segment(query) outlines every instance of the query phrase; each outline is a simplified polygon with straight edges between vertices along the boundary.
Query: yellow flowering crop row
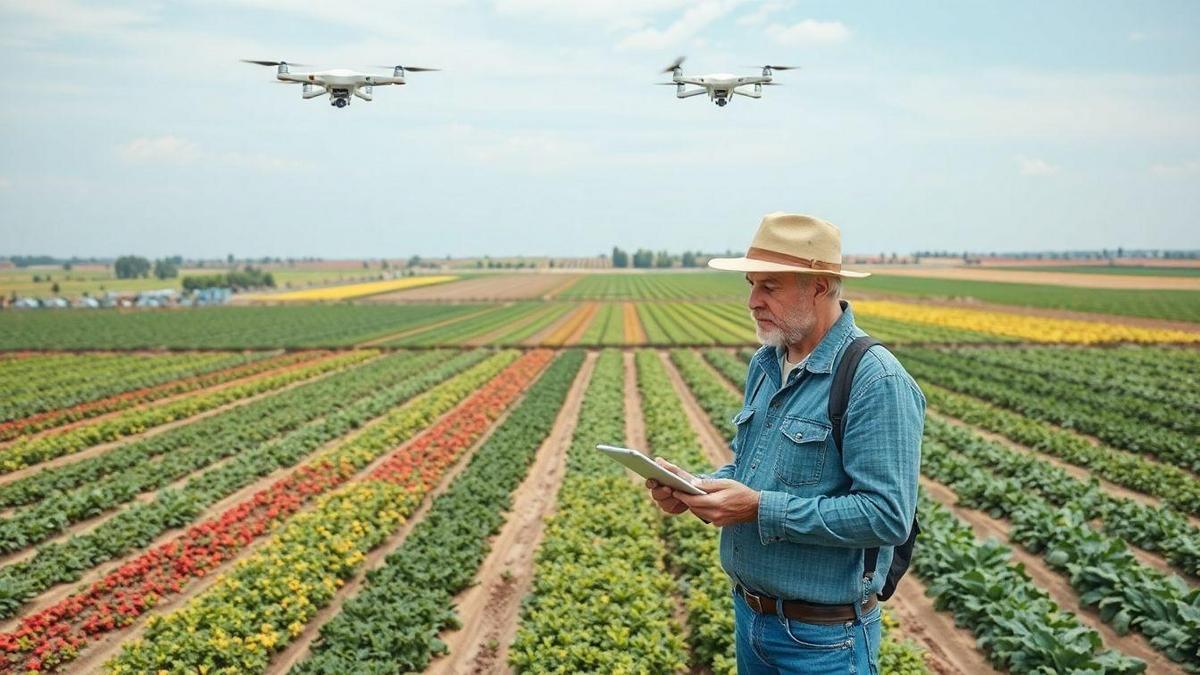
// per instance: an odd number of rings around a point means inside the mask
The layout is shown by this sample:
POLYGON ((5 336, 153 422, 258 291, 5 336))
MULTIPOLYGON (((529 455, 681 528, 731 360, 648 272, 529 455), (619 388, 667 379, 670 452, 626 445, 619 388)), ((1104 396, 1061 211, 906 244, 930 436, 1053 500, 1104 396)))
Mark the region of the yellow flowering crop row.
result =
POLYGON ((1012 337, 1033 342, 1088 344, 1120 342, 1152 343, 1175 342, 1200 342, 1200 334, 1168 329, 1153 329, 1117 324, 1052 318, 964 308, 924 305, 900 302, 860 300, 854 303, 854 313, 867 317, 878 317, 962 329, 1012 337))
POLYGON ((277 301, 332 301, 356 298, 451 281, 459 277, 451 275, 433 275, 333 286, 272 294, 258 294, 247 296, 247 299, 277 301))

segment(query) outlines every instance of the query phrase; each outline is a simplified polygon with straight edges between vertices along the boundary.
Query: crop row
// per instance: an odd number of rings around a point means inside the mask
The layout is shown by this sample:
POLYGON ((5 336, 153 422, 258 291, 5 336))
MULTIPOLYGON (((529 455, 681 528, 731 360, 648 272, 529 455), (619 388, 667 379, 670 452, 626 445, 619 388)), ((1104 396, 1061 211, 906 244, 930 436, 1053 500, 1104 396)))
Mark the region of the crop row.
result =
POLYGON ((33 416, 14 420, 0 424, 0 442, 73 422, 142 405, 168 397, 203 389, 307 360, 312 356, 301 352, 271 356, 266 353, 258 353, 248 363, 246 358, 237 358, 238 365, 170 381, 152 386, 129 390, 103 398, 93 399, 70 407, 53 409, 33 416))
POLYGON ((591 346, 610 346, 624 344, 624 320, 620 305, 608 302, 601 304, 594 320, 589 326, 582 337, 579 344, 591 346))
POLYGON ((498 531, 511 504, 511 493, 525 476, 538 448, 548 435, 583 360, 582 352, 570 351, 553 363, 521 402, 473 456, 467 468, 434 503, 397 551, 387 556, 384 566, 369 572, 365 587, 343 605, 338 615, 320 629, 320 637, 313 645, 311 658, 299 664, 293 672, 338 674, 374 669, 412 672, 424 670, 431 658, 446 651, 437 637, 442 629, 459 624, 452 607, 454 596, 470 585, 490 546, 490 537, 498 531))
POLYGON ((449 282, 459 277, 451 275, 429 275, 387 280, 335 285, 276 293, 266 293, 248 296, 248 299, 271 302, 281 302, 336 301, 364 297, 424 286, 449 282))
POLYGON ((452 414, 389 455, 366 479, 355 481, 319 500, 314 509, 290 519, 264 544, 178 611, 150 618, 142 638, 123 646, 122 653, 106 665, 115 673, 145 673, 165 669, 200 669, 260 672, 266 669, 272 654, 287 645, 334 595, 339 587, 361 567, 367 553, 381 543, 410 516, 427 493, 529 385, 554 355, 549 351, 528 353, 482 387, 452 414))
POLYGON ((922 385, 930 408, 974 426, 997 433, 1035 450, 1061 458, 1070 463, 1086 468, 1096 475, 1128 488, 1154 496, 1184 513, 1200 516, 1200 481, 1180 468, 1155 462, 1144 457, 1094 443, 1079 435, 951 391, 926 383, 922 385))
POLYGON ((486 334, 522 320, 544 306, 540 303, 528 302, 500 306, 492 308, 465 320, 459 320, 442 326, 419 332, 385 343, 389 346, 422 346, 453 345, 466 343, 470 338, 486 334))
POLYGON ((555 514, 546 523, 545 536, 537 552, 532 588, 523 603, 520 625, 510 652, 510 664, 519 672, 678 672, 686 667, 686 651, 678 629, 672 624, 670 599, 675 581, 665 568, 657 515, 643 490, 632 482, 624 470, 593 449, 598 439, 617 442, 625 436, 624 377, 621 353, 607 350, 598 357, 567 457, 567 470, 559 491, 555 514))
POLYGON ((641 303, 637 305, 638 315, 645 329, 648 341, 655 344, 708 345, 717 344, 743 344, 754 339, 745 316, 735 320, 722 310, 709 305, 671 302, 667 303, 641 303))
MULTIPOLYGON (((1154 393, 1134 386, 1124 387, 1123 376, 1113 371, 1106 377, 1070 368, 1069 364, 1035 366, 1029 363, 1025 353, 997 353, 993 351, 961 350, 955 351, 905 350, 906 356, 946 369, 954 370, 1025 393, 1031 398, 1066 401, 1069 407, 1064 407, 1060 414, 1072 424, 1091 425, 1092 429, 1105 430, 1103 423, 1085 421, 1107 411, 1116 411, 1121 417, 1114 417, 1114 425, 1120 424, 1120 420, 1135 420, 1140 424, 1161 429, 1185 438, 1200 435, 1200 422, 1196 422, 1196 411, 1177 407, 1170 393, 1159 393, 1157 401, 1151 398, 1154 393)), ((1192 382, 1176 377, 1175 388, 1187 390, 1192 382)), ((1107 435, 1129 441, 1132 436, 1110 430, 1107 435)), ((1101 359, 1092 359, 1093 365, 1101 359)))
MULTIPOLYGON (((908 343, 998 343, 1014 341, 1018 338, 949 326, 914 322, 883 316, 874 316, 856 312, 855 318, 857 325, 874 337, 889 345, 908 343)), ((858 302, 853 305, 857 310, 858 302)))
POLYGON ((1033 342, 1091 344, 1122 342, 1155 343, 1173 342, 1184 343, 1200 342, 1200 334, 1170 329, 1151 329, 1122 324, 1051 318, 1005 312, 888 301, 857 300, 854 304, 855 314, 864 317, 877 317, 942 326, 1011 337, 1033 342))
POLYGON ((1145 635, 1153 646, 1173 660, 1200 669, 1200 588, 1192 589, 1178 576, 1169 576, 1138 561, 1121 539, 1105 536, 1091 526, 1086 516, 1071 504, 1056 508, 1014 479, 999 477, 985 466, 928 438, 923 446, 922 473, 952 488, 962 504, 1011 521, 1009 538, 1034 553, 1041 553, 1049 566, 1066 576, 1084 606, 1097 608, 1101 619, 1122 635, 1134 629, 1145 635))
MULTIPOLYGON (((29 670, 49 669, 71 660, 88 641, 124 628, 163 599, 181 593, 188 583, 207 574, 284 521, 317 496, 341 484, 376 459, 401 445, 432 423, 435 418, 467 400, 479 400, 494 379, 508 379, 499 373, 516 359, 515 353, 505 352, 496 355, 400 406, 344 443, 322 451, 304 465, 213 518, 189 527, 183 535, 139 555, 78 593, 36 613, 22 618, 14 632, 0 634, 0 649, 6 659, 0 666, 23 666, 29 670)), ((409 452, 406 445, 399 452, 409 452)))
POLYGON ((0 349, 127 349, 167 347, 179 349, 258 349, 263 348, 344 346, 464 314, 477 305, 423 304, 343 304, 316 306, 210 307, 182 311, 150 310, 125 313, 113 311, 86 312, 0 312, 0 349))
POLYGON ((739 275, 715 272, 663 272, 647 274, 643 273, 583 275, 578 282, 556 296, 562 299, 610 300, 717 299, 737 300, 743 298, 746 292, 746 283, 739 275))
MULTIPOLYGON (((722 673, 736 672, 733 639, 733 612, 730 580, 721 566, 718 548, 718 531, 689 514, 662 518, 662 532, 668 544, 668 559, 672 567, 678 570, 680 592, 687 608, 692 665, 722 673)), ((649 453, 667 458, 679 465, 695 471, 706 471, 712 464, 701 454, 699 439, 689 423, 659 355, 652 351, 639 351, 636 355, 638 389, 641 395, 649 453)))
MULTIPOLYGON (((1056 391, 1035 393, 1055 396, 1064 395, 1076 400, 1086 402, 1094 408, 1113 407, 1120 409, 1128 416, 1150 421, 1159 426, 1195 435, 1200 434, 1200 423, 1195 418, 1200 409, 1200 377, 1177 371, 1152 375, 1132 367, 1116 356, 1118 350, 1055 346, 1030 348, 984 349, 977 348, 944 350, 966 364, 986 366, 987 370, 1010 374, 1034 375, 1045 379, 1056 391)), ((1177 348, 1156 348, 1161 359, 1170 363, 1184 351, 1177 348)))
POLYGON ((1186 517, 1167 507, 1157 508, 1135 501, 1108 495, 1095 480, 1081 480, 1035 455, 1018 452, 1004 445, 984 439, 972 431, 933 417, 926 419, 925 436, 984 466, 999 475, 1012 480, 1056 505, 1068 505, 1084 514, 1089 522, 1099 519, 1104 532, 1148 551, 1162 553, 1170 563, 1185 573, 1200 578, 1200 529, 1190 524, 1186 517))
POLYGON ((1106 442, 1134 452, 1151 454, 1162 460, 1193 472, 1200 471, 1200 444, 1196 443, 1194 415, 1169 414, 1162 407, 1125 395, 1093 391, 1088 387, 1029 373, 1024 373, 998 365, 977 363, 959 356, 926 349, 905 348, 897 353, 911 373, 920 379, 984 399, 1029 417, 1094 435, 1106 442))
POLYGON ((563 346, 576 333, 589 327, 593 322, 598 312, 600 306, 596 303, 582 303, 573 313, 540 342, 544 346, 563 346))
POLYGON ((293 466, 324 444, 349 433, 423 391, 483 359, 484 352, 468 352, 435 364, 432 358, 384 359, 372 367, 370 374, 353 371, 362 382, 329 383, 329 387, 307 392, 318 407, 323 403, 328 415, 271 441, 248 445, 232 461, 194 477, 180 488, 162 490, 149 502, 136 502, 86 534, 40 547, 33 557, 0 569, 0 616, 12 616, 22 603, 56 584, 76 580, 85 570, 146 545, 169 528, 187 525, 211 505, 276 469, 293 466))
POLYGON ((262 374, 247 381, 234 383, 215 391, 205 391, 150 407, 128 410, 113 417, 69 429, 40 436, 20 439, 0 451, 0 473, 8 473, 33 464, 77 452, 97 444, 114 441, 123 437, 140 433, 149 428, 198 414, 238 400, 273 390, 334 370, 346 367, 376 357, 378 352, 365 350, 330 355, 322 354, 314 359, 289 366, 279 372, 262 374))
POLYGON ((136 389, 150 387, 179 378, 197 375, 237 365, 258 356, 238 354, 201 353, 196 354, 140 355, 89 355, 61 354, 8 362, 0 370, 0 422, 8 422, 39 413, 67 407, 136 389))
POLYGON ((934 597, 936 609, 952 611, 957 624, 973 631, 978 647, 986 652, 992 664, 1000 670, 1017 673, 1106 673, 1126 675, 1143 672, 1146 664, 1115 651, 1104 649, 1101 636, 1071 613, 1060 609, 1041 588, 1034 584, 1021 565, 1010 563, 1011 550, 993 540, 978 542, 971 528, 957 519, 948 509, 932 500, 922 491, 918 506, 922 531, 912 564, 912 571, 927 582, 927 593, 934 597))
POLYGON ((509 330, 489 340, 489 344, 502 345, 512 345, 523 344, 577 307, 577 305, 566 303, 542 303, 539 311, 534 313, 527 321, 511 325, 509 330))

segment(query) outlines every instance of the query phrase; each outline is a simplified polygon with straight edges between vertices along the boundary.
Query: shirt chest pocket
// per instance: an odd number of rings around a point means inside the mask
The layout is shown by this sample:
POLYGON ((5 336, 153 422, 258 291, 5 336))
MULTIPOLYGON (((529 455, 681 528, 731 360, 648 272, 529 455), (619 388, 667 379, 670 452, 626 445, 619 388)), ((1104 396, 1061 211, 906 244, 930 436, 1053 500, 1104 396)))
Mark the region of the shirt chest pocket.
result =
POLYGON ((731 446, 735 454, 740 453, 741 449, 745 446, 750 429, 750 421, 754 414, 754 408, 750 407, 746 407, 734 416, 731 421, 735 428, 735 434, 731 446))
POLYGON ((785 417, 780 420, 774 444, 776 478, 785 484, 791 486, 807 486, 816 484, 820 481, 827 455, 827 442, 831 427, 827 424, 800 418, 785 417))

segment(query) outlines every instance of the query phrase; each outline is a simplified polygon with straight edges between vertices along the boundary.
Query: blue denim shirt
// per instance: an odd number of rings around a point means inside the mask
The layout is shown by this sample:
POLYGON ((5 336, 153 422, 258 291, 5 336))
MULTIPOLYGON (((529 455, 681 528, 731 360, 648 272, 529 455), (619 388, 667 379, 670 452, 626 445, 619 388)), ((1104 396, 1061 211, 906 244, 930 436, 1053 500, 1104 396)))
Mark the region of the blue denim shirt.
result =
POLYGON ((915 513, 925 401, 921 390, 895 357, 882 346, 872 347, 859 361, 844 422, 843 450, 840 456, 831 434, 828 405, 832 379, 844 349, 855 338, 866 334, 855 325, 850 306, 843 300, 843 313, 801 367, 794 370, 786 383, 781 383, 780 348, 763 347, 750 362, 742 409, 731 422, 738 428, 732 446, 735 461, 708 475, 714 478, 731 478, 761 492, 757 521, 728 526, 722 529, 720 547, 722 566, 734 581, 759 594, 818 603, 850 604, 880 590, 892 559, 893 546, 905 542, 915 513), (872 584, 864 584, 863 549, 879 546, 881 550, 872 584))

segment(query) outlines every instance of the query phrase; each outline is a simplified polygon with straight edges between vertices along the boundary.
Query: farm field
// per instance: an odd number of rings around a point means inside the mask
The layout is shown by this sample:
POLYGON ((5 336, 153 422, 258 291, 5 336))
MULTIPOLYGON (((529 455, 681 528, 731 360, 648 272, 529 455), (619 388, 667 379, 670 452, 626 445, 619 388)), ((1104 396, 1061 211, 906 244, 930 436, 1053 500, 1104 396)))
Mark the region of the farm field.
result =
MULTIPOLYGON (((890 276, 985 282, 1016 283, 1102 289, 1165 290, 1200 290, 1200 280, 1195 275, 1154 273, 1128 274, 1090 274, 1077 272, 1078 268, 1062 271, 1047 268, 1035 269, 1026 268, 1016 269, 994 266, 947 267, 914 265, 910 266, 891 266, 865 269, 890 276)), ((1139 268, 1145 270, 1154 268, 1139 268)))
POLYGON ((1059 272, 1086 274, 1144 276, 1191 277, 1200 276, 1200 267, 1167 265, 1157 266, 1120 264, 1114 265, 1100 264, 1098 265, 1064 265, 996 266, 989 268, 1011 270, 1059 272))
MULTIPOLYGON (((641 447, 700 472, 728 462, 754 335, 741 298, 707 300, 700 274, 646 275, 637 288, 608 273, 581 276, 551 301, 538 298, 216 308, 189 311, 0 312, 0 672, 621 672, 733 672, 731 597, 717 554, 717 531, 692 517, 662 518, 635 479, 592 450, 599 441, 641 447), (587 295, 615 287, 616 298, 587 295)), ((886 607, 883 673, 1200 672, 1200 349, 1200 332, 1127 325, 1116 315, 1102 322, 1069 321, 915 302, 851 300, 861 326, 892 346, 928 397, 919 510, 923 531, 911 573, 886 607)))

